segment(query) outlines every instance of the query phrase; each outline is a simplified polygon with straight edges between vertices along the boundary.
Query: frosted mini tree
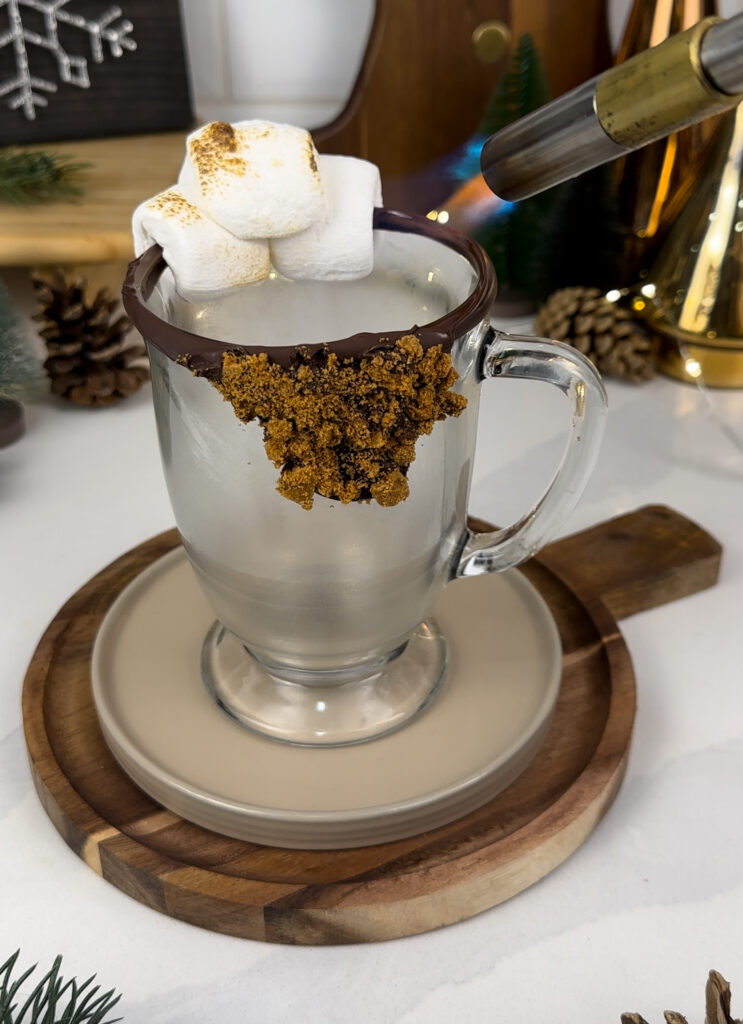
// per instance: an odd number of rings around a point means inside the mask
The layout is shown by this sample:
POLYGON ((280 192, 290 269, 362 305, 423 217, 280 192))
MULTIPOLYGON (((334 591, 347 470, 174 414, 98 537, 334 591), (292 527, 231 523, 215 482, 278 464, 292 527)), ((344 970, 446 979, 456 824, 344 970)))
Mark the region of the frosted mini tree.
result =
POLYGON ((58 37, 59 25, 70 26, 88 35, 92 59, 96 64, 104 61, 104 42, 108 45, 111 55, 116 58, 136 49, 136 42, 130 36, 134 24, 123 18, 121 9, 116 6, 109 7, 95 21, 66 9, 71 0, 0 0, 0 12, 6 11, 8 28, 0 33, 0 50, 12 45, 15 61, 15 73, 10 78, 0 81, 0 97, 8 97, 7 106, 13 110, 21 110, 27 119, 35 120, 37 107, 48 106, 48 98, 43 94, 57 92, 57 83, 32 74, 29 47, 37 47, 49 51, 56 59, 60 81, 84 88, 90 87, 87 58, 69 54, 61 44, 58 37), (42 15, 44 23, 44 34, 25 27, 23 19, 25 9, 42 15))

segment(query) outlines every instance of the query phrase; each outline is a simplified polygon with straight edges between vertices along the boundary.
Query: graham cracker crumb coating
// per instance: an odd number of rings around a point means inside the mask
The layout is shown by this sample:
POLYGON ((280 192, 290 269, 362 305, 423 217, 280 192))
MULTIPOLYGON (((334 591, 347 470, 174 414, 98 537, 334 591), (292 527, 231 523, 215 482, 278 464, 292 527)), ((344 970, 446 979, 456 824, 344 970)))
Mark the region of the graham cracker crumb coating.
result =
POLYGON ((461 414, 467 403, 465 397, 450 390, 458 378, 449 355, 438 345, 424 351, 416 335, 407 335, 383 350, 363 358, 339 360, 328 348, 306 357, 299 347, 294 364, 288 370, 271 361, 267 353, 256 355, 228 351, 223 357, 221 379, 213 381, 243 423, 257 420, 263 428, 265 454, 280 471, 277 488, 282 495, 307 509, 312 508, 315 493, 344 503, 373 500, 388 508, 405 500, 410 492, 406 474, 415 457, 415 443, 421 435, 431 433, 436 421, 461 414))

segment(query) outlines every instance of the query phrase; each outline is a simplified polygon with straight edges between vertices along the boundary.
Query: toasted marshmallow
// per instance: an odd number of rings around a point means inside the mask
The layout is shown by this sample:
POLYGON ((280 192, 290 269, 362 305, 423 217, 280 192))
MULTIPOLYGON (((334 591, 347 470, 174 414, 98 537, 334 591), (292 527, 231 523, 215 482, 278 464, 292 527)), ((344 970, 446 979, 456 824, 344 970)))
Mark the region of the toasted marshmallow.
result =
POLYGON ((224 122, 212 122, 190 135, 187 141, 187 153, 178 182, 185 195, 218 224, 238 237, 244 239, 279 237, 302 231, 325 215, 324 189, 318 171, 316 151, 309 132, 296 127, 253 119, 231 125, 224 122))
POLYGON ((271 270, 268 241, 239 239, 209 218, 187 199, 180 188, 173 186, 141 204, 133 214, 133 227, 135 251, 138 256, 153 243, 161 245, 167 263, 174 275, 178 293, 187 300, 197 302, 223 297, 246 285, 265 279, 271 270))
POLYGON ((272 262, 280 274, 293 279, 348 280, 366 276, 372 271, 374 262, 373 227, 373 210, 382 203, 380 174, 376 165, 354 157, 319 155, 318 165, 326 196, 326 216, 300 233, 280 238, 270 238, 272 262))

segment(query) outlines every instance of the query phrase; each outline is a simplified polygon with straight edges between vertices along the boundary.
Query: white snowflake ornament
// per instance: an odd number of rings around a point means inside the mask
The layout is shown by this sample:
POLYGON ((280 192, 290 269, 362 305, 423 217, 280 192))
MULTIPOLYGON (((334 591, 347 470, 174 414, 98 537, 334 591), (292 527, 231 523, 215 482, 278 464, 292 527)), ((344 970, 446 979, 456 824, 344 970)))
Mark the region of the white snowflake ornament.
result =
POLYGON ((58 36, 58 25, 67 25, 86 33, 89 38, 92 59, 96 64, 104 61, 104 42, 108 44, 111 55, 116 58, 136 49, 136 42, 130 35, 134 27, 132 22, 122 17, 122 10, 116 6, 109 7, 95 21, 66 9, 71 0, 0 0, 0 12, 6 9, 9 28, 0 34, 0 50, 12 45, 15 58, 15 75, 0 81, 0 98, 8 96, 7 105, 10 109, 21 111, 28 120, 35 120, 37 108, 48 106, 48 98, 43 94, 57 92, 57 83, 32 74, 28 46, 47 50, 56 58, 60 81, 84 88, 90 87, 87 58, 69 54, 60 43, 58 36), (25 27, 23 17, 26 10, 37 12, 43 16, 44 34, 25 27))

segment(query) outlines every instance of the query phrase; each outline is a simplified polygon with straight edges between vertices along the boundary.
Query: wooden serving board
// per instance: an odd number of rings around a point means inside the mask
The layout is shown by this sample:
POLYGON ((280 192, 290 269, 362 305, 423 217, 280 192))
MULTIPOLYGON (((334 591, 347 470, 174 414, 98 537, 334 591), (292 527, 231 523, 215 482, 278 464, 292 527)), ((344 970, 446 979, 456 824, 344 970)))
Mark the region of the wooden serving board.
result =
POLYGON ((459 921, 506 900, 552 871, 591 834, 617 793, 626 765, 635 710, 635 683, 629 655, 613 615, 624 616, 691 594, 717 582, 721 546, 700 528, 666 507, 650 506, 551 545, 522 569, 550 606, 560 631, 564 652, 563 681, 554 721, 543 748, 527 770, 505 791, 477 811, 442 828, 400 842, 343 851, 299 851, 265 847, 217 835, 186 822, 148 799, 121 771, 103 741, 90 695, 90 656, 98 627, 117 594, 147 566, 180 542, 175 530, 154 538, 121 557, 78 591, 59 612, 44 634, 28 670, 23 693, 24 727, 34 781, 45 810, 68 845, 96 872, 130 896, 170 916, 226 934, 282 943, 327 944, 380 940, 414 934, 459 921))

